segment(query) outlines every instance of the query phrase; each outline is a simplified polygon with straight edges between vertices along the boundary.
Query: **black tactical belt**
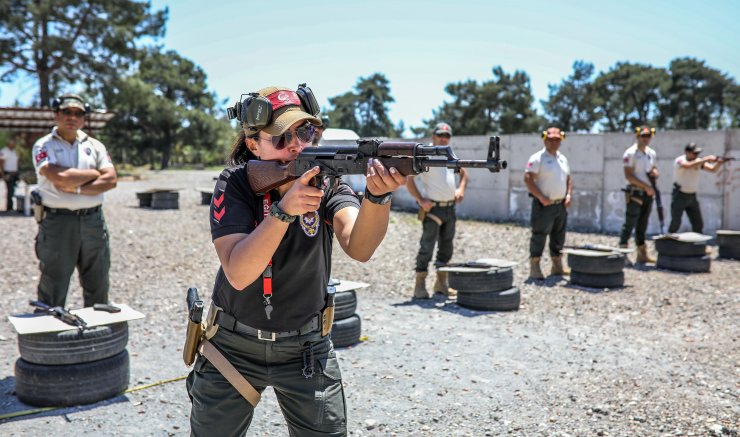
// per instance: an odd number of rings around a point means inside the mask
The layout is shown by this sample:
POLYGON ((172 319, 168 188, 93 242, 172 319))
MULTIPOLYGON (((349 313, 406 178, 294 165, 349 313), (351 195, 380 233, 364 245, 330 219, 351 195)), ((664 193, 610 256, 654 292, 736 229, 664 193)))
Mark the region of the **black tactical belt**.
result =
POLYGON ((449 201, 444 201, 442 202, 432 201, 433 206, 438 207, 448 207, 453 206, 455 205, 455 201, 453 200, 449 201))
POLYGON ((101 206, 96 206, 96 207, 74 210, 67 209, 61 208, 54 208, 44 207, 44 210, 48 212, 53 214, 68 215, 73 215, 82 216, 96 213, 100 211, 101 206))
POLYGON ((565 199, 563 198, 564 199, 551 200, 551 204, 554 205, 555 205, 563 203, 565 199))
POLYGON ((236 320, 233 316, 220 310, 216 317, 216 323, 221 328, 247 336, 253 336, 260 340, 271 341, 281 338, 293 337, 318 331, 321 327, 319 315, 313 316, 311 320, 303 326, 297 330, 282 332, 273 332, 260 330, 246 325, 236 320))

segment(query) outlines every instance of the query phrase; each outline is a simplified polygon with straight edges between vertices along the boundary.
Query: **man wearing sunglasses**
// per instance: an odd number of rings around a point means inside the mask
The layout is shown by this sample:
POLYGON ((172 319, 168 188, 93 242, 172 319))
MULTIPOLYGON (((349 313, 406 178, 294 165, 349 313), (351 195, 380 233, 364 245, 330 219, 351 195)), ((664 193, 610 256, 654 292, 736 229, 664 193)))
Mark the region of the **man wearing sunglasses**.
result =
POLYGON ((671 220, 668 230, 669 234, 677 232, 681 224, 682 215, 686 210, 693 232, 702 233, 703 229, 703 221, 700 207, 696 194, 698 190, 700 169, 714 173, 718 171, 723 163, 722 159, 718 158, 714 155, 703 157, 699 156, 703 149, 693 142, 685 145, 685 154, 676 158, 674 162, 674 188, 672 193, 671 214, 671 220))
MULTIPOLYGON (((456 183, 454 170, 440 167, 434 167, 425 172, 415 176, 409 176, 407 185, 409 193, 414 197, 420 208, 419 213, 423 228, 415 269, 416 274, 415 281, 414 298, 427 299, 431 297, 426 288, 426 282, 428 266, 432 258, 435 244, 438 245, 435 267, 443 267, 452 259, 456 220, 455 205, 463 200, 468 177, 466 169, 460 169, 459 187, 456 183)), ((439 123, 433 128, 432 145, 439 146, 448 146, 452 136, 452 129, 448 123, 439 123)), ((456 291, 449 289, 446 272, 437 271, 437 276, 432 291, 451 297, 456 295, 456 291)))
POLYGON ((98 303, 108 303, 110 254, 107 228, 102 211, 103 193, 115 187, 117 183, 117 175, 110 157, 104 145, 81 130, 89 107, 80 96, 73 94, 64 94, 52 103, 56 125, 49 134, 39 139, 33 147, 32 153, 44 210, 36 239, 36 251, 41 271, 39 284, 37 290, 39 300, 51 306, 65 306, 70 279, 73 272, 77 267, 83 291, 84 306, 88 307, 98 303))
POLYGON ((636 263, 655 263, 655 259, 649 256, 646 243, 646 232, 652 207, 654 192, 648 174, 657 179, 659 175, 656 166, 656 152, 649 145, 656 131, 646 126, 642 126, 636 129, 636 142, 626 150, 623 156, 623 164, 624 174, 627 184, 625 190, 626 198, 625 221, 622 228, 619 244, 623 248, 627 248, 633 229, 635 233, 635 241, 637 248, 636 263))

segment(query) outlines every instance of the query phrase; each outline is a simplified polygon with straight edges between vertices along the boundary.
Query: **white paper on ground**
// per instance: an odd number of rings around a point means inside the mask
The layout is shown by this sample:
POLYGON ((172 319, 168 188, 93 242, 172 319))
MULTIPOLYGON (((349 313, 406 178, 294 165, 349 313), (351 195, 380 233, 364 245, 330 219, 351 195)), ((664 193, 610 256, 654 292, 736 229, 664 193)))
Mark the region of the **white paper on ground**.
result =
POLYGON ((347 291, 356 290, 369 287, 370 284, 345 280, 338 280, 340 281, 338 285, 335 285, 336 292, 343 292, 347 291))
MULTIPOLYGON (((65 331, 77 328, 65 323, 51 315, 43 314, 22 314, 18 315, 10 315, 8 318, 18 334, 27 334, 51 332, 65 331)), ((87 327, 105 325, 144 318, 145 315, 131 308, 125 304, 112 304, 122 309, 117 313, 109 313, 105 311, 97 311, 90 307, 69 311, 79 316, 87 323, 87 327)))

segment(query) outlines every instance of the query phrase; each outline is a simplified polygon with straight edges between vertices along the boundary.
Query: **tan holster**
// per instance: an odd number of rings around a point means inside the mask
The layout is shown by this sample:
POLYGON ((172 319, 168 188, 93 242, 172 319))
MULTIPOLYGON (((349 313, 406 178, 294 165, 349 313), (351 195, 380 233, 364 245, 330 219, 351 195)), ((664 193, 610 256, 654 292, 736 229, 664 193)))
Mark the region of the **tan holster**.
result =
POLYGON ((442 220, 437 216, 433 214, 427 212, 422 208, 420 207, 417 215, 417 219, 422 222, 423 222, 426 217, 433 221, 438 225, 441 226, 442 224, 442 220))
POLYGON ((221 308, 211 304, 206 321, 205 326, 189 322, 186 343, 183 354, 186 365, 191 365, 194 360, 195 354, 194 350, 190 363, 188 361, 189 355, 186 355, 189 351, 191 335, 191 325, 195 325, 192 330, 198 332, 193 337, 197 336, 196 350, 206 358, 253 407, 256 407, 262 396, 209 340, 218 332, 218 326, 215 322, 216 317, 221 308))
POLYGON ((321 334, 323 338, 331 332, 333 324, 335 311, 335 306, 326 306, 322 312, 322 330, 321 334))
POLYGON ((641 198, 632 195, 628 192, 625 193, 626 199, 626 204, 628 204, 631 202, 633 202, 641 206, 642 206, 644 202, 641 198))

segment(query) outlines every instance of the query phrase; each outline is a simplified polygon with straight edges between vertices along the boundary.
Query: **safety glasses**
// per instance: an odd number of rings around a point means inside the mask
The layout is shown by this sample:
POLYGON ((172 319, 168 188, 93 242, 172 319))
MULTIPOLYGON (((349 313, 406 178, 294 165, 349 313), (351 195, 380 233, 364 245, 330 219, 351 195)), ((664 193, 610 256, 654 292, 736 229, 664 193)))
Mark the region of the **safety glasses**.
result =
POLYGON ((294 137, 297 137, 300 142, 309 143, 313 140, 316 130, 314 125, 308 122, 307 122, 294 130, 287 131, 281 135, 272 137, 271 140, 273 145, 277 150, 281 150, 292 143, 294 137))
POLYGON ((67 109, 63 109, 59 111, 64 115, 67 116, 71 116, 79 118, 81 118, 85 116, 85 112, 83 111, 78 111, 67 109))

